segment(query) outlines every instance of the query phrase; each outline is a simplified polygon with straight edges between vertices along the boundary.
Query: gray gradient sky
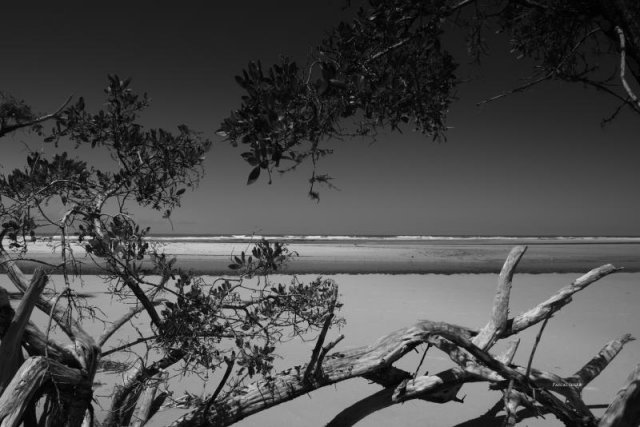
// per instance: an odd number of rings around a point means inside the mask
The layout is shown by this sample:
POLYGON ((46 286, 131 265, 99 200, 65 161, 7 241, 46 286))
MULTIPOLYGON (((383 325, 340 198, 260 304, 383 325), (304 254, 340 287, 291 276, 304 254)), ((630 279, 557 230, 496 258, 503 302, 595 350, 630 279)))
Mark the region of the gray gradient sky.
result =
MULTIPOLYGON (((319 205, 306 197, 309 168, 276 178, 271 186, 262 180, 247 188, 245 184, 250 168, 239 157, 240 151, 221 142, 213 133, 228 112, 239 105, 240 91, 232 78, 253 58, 269 63, 283 54, 299 60, 341 18, 341 0, 288 1, 136 1, 9 2, 3 5, 3 22, 0 26, 0 88, 28 101, 40 111, 52 111, 69 95, 83 95, 91 107, 100 105, 107 72, 133 77, 133 88, 151 94, 152 106, 144 118, 145 125, 172 128, 181 122, 210 135, 217 141, 206 162, 207 174, 198 191, 185 197, 183 207, 173 214, 173 233, 225 233, 509 235, 640 235, 640 118, 624 111, 616 122, 602 129, 599 122, 613 111, 616 104, 605 96, 576 86, 551 83, 478 109, 474 103, 518 85, 529 69, 507 56, 508 47, 498 39, 482 69, 461 68, 460 78, 473 74, 477 79, 460 87, 448 123, 453 128, 442 145, 411 132, 381 135, 374 144, 360 140, 336 142, 336 154, 322 162, 319 169, 335 177, 339 191, 323 190, 319 205)), ((0 163, 6 172, 24 161, 24 143, 37 150, 42 144, 26 134, 3 139, 0 163)), ((172 233, 171 226, 156 215, 140 211, 137 216, 157 233, 172 233)))

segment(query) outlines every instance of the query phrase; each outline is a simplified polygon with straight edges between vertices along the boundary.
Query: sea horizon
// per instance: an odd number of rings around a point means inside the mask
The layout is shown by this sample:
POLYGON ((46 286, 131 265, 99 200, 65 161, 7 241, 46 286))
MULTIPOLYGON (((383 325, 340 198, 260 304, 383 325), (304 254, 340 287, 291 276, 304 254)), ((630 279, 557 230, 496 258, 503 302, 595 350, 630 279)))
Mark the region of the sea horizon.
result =
MULTIPOLYGON (((315 233, 305 234, 272 234, 268 233, 244 234, 230 233, 226 234, 206 233, 195 234, 191 233, 158 233, 146 235, 145 239, 160 241, 192 241, 231 242, 246 242, 257 241, 262 239, 288 241, 377 241, 423 241, 427 242, 434 241, 498 241, 513 242, 517 241, 530 242, 538 241, 545 242, 551 241, 574 242, 582 241, 592 243, 602 242, 611 243, 619 242, 624 243, 640 243, 640 236, 606 235, 409 235, 403 234, 399 235, 389 234, 319 234, 315 233)), ((42 235, 43 238, 59 240, 61 235, 42 235)))
MULTIPOLYGON (((416 273, 422 274, 435 273, 449 274, 466 273, 498 273, 511 247, 521 245, 530 247, 519 268, 519 272, 536 273, 548 273, 585 272, 602 264, 611 263, 630 272, 640 272, 640 237, 590 236, 441 236, 419 235, 330 235, 254 234, 202 235, 152 235, 145 238, 156 245, 155 249, 177 259, 179 267, 202 274, 228 274, 233 255, 249 251, 252 244, 264 239, 285 243, 294 256, 282 271, 291 274, 315 273, 320 274, 339 274, 388 273, 393 274, 416 273)), ((60 246, 59 236, 49 236, 30 245, 30 252, 35 259, 53 263, 60 246)), ((78 240, 68 239, 78 260, 86 256, 83 245, 78 240)))

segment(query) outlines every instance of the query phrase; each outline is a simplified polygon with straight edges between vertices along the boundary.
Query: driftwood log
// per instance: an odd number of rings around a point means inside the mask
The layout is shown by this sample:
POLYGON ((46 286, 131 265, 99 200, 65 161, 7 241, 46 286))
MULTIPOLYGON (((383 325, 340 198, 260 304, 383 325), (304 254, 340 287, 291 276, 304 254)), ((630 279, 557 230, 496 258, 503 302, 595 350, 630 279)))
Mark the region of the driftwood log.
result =
MULTIPOLYGON (((489 321, 479 329, 425 320, 382 337, 371 345, 350 349, 338 349, 337 345, 344 337, 325 344, 326 333, 331 323, 330 315, 318 338, 309 363, 280 372, 241 388, 223 390, 227 374, 211 397, 200 400, 189 413, 170 424, 174 426, 229 425, 251 415, 322 387, 360 376, 381 385, 383 389, 336 415, 329 425, 349 427, 376 410, 411 399, 419 399, 441 403, 459 401, 458 392, 465 383, 483 381, 503 393, 503 398, 483 416, 469 423, 495 420, 499 412, 504 411, 503 423, 511 427, 524 418, 551 413, 567 426, 635 426, 640 424, 640 364, 634 369, 603 417, 597 419, 581 398, 583 388, 604 370, 613 359, 632 338, 628 333, 605 344, 601 351, 568 378, 532 368, 533 350, 527 367, 512 363, 519 340, 511 340, 503 354, 495 355, 489 352, 496 342, 513 336, 538 323, 545 322, 571 300, 573 295, 601 278, 620 270, 610 265, 604 265, 589 272, 528 311, 510 319, 508 310, 513 273, 527 248, 518 246, 511 251, 502 269, 489 321), (415 376, 392 365, 419 345, 426 343, 446 353, 453 363, 451 368, 434 375, 415 376)), ((24 295, 15 312, 10 305, 7 291, 0 288, 0 426, 37 425, 36 403, 43 398, 48 425, 95 426, 91 405, 93 380, 101 358, 102 347, 118 328, 147 307, 134 308, 95 340, 86 333, 78 322, 40 295, 48 278, 42 271, 36 272, 29 281, 5 253, 0 253, 0 260, 9 278, 24 295), (72 346, 64 346, 54 341, 28 319, 34 306, 48 314, 71 340, 72 346), (20 345, 27 351, 25 361, 20 345)), ((114 394, 108 417, 102 426, 143 426, 157 411, 167 394, 156 392, 165 370, 186 356, 179 351, 173 351, 149 366, 140 366, 114 394)), ((162 301, 151 298, 149 304, 156 305, 162 301)), ((230 360, 228 372, 234 366, 230 360)))
MULTIPOLYGON (((253 414, 303 395, 322 387, 356 377, 363 377, 384 386, 382 390, 338 414, 329 425, 349 427, 373 412, 385 407, 411 399, 421 399, 441 403, 458 400, 457 393, 464 383, 485 381, 504 393, 504 399, 498 402, 492 416, 504 408, 507 414, 506 425, 514 425, 522 418, 550 412, 567 426, 637 426, 640 422, 640 396, 638 384, 640 368, 636 368, 601 419, 595 417, 581 398, 581 391, 588 383, 601 373, 632 337, 627 334, 606 344, 601 351, 571 377, 563 378, 555 374, 517 365, 511 363, 518 341, 513 341, 502 355, 494 356, 489 351, 498 340, 505 339, 547 319, 571 301, 572 295, 598 280, 619 270, 611 265, 604 265, 589 272, 533 308, 513 318, 508 317, 509 302, 512 279, 516 267, 527 247, 515 247, 509 255, 501 272, 489 322, 480 330, 439 322, 425 320, 387 335, 370 345, 353 349, 333 351, 319 360, 313 357, 308 364, 289 369, 218 397, 215 401, 200 405, 173 423, 172 426, 229 425, 253 414), (437 374, 414 378, 410 373, 394 367, 393 363, 424 342, 446 353, 454 363, 453 367, 437 374), (527 411, 518 411, 522 406, 527 411)), ((325 334, 321 334, 315 348, 322 347, 325 334)), ((324 349, 334 348, 337 342, 325 344, 324 349)))

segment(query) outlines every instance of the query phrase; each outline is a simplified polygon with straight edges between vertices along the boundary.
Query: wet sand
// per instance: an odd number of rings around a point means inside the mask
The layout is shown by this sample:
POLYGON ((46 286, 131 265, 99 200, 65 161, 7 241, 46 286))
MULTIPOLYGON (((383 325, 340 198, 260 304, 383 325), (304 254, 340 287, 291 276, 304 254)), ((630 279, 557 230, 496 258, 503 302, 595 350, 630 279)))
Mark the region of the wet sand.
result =
MULTIPOLYGON (((535 241, 474 243, 462 242, 391 242, 371 240, 354 242, 296 242, 288 244, 289 249, 298 254, 282 272, 292 274, 339 274, 384 273, 388 274, 427 273, 449 274, 468 273, 494 273, 499 271, 510 249, 517 244, 528 244, 528 250, 517 270, 522 273, 576 273, 585 272, 600 265, 610 263, 629 272, 640 272, 640 243, 565 243, 551 242, 539 243, 535 241)), ((176 256, 180 267, 201 274, 229 274, 230 254, 238 254, 243 251, 250 252, 251 244, 244 242, 218 243, 175 242, 162 245, 161 249, 167 254, 176 256)), ((49 247, 34 247, 33 257, 39 260, 54 263, 59 262, 49 247)), ((97 269, 91 260, 85 257, 83 250, 78 248, 76 252, 77 259, 84 262, 83 269, 86 273, 96 273, 97 269)), ((30 272, 38 264, 25 261, 22 265, 30 272)))

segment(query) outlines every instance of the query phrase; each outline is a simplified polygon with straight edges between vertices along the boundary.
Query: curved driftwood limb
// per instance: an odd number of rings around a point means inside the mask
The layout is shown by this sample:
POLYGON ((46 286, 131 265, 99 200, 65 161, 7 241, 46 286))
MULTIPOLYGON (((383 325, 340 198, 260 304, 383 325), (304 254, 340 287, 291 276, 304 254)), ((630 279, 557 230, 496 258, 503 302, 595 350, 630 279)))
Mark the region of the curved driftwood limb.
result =
POLYGON ((608 365, 617 355, 627 343, 635 339, 630 334, 626 334, 621 337, 611 341, 606 344, 595 357, 594 357, 572 376, 565 379, 568 383, 574 384, 581 390, 603 371, 608 365))
POLYGON ((605 412, 598 425, 600 427, 634 427, 640 425, 640 365, 639 363, 629 375, 624 385, 618 392, 615 399, 609 406, 605 412))
POLYGON ((247 416, 326 385, 374 372, 393 363, 417 345, 428 341, 429 336, 439 335, 463 348, 489 368, 528 387, 533 385, 524 375, 496 360, 471 342, 468 329, 441 322, 422 321, 411 327, 400 330, 380 339, 372 345, 330 355, 322 366, 323 376, 306 382, 300 372, 305 372, 302 368, 293 372, 284 372, 269 379, 257 382, 217 402, 207 414, 197 410, 188 414, 172 425, 230 424, 247 416))
POLYGON ((322 376, 314 377, 305 380, 303 374, 306 370, 306 366, 284 371, 271 378, 256 382, 234 392, 217 401, 206 413, 200 408, 182 417, 171 425, 176 426, 191 426, 213 424, 227 425, 250 415, 307 393, 318 388, 351 378, 373 373, 390 365, 418 345, 425 342, 429 335, 447 331, 454 335, 468 335, 468 329, 441 322, 422 321, 411 327, 401 329, 381 338, 374 344, 340 352, 335 352, 325 358, 322 368, 322 376))
POLYGON ((527 246, 516 246, 510 252, 500 273, 498 287, 494 299, 490 321, 480 330, 477 336, 473 338, 473 343, 480 348, 487 350, 491 348, 501 334, 506 330, 509 310, 509 303, 513 277, 516 267, 527 249, 527 246))
POLYGON ((610 264, 606 264, 589 272, 575 280, 572 284, 561 289, 550 298, 524 313, 521 314, 512 319, 509 319, 507 329, 501 334, 500 338, 504 338, 518 333, 543 320, 559 310, 572 301, 571 296, 591 284, 608 275, 623 270, 610 264))

